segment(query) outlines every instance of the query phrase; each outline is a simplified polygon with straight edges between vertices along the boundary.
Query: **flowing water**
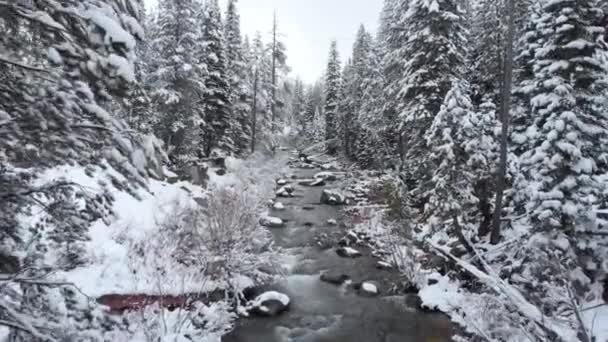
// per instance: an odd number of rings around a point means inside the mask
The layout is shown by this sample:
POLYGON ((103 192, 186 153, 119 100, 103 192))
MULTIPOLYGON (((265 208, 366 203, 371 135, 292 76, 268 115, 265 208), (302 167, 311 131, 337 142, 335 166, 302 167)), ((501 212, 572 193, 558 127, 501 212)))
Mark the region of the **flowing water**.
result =
MULTIPOLYGON (((287 209, 283 211, 274 211, 272 215, 288 220, 286 227, 272 230, 277 245, 283 247, 289 256, 290 270, 284 281, 271 288, 289 294, 291 301, 290 310, 276 318, 241 318, 234 331, 223 339, 224 342, 413 342, 437 342, 450 341, 451 323, 442 315, 422 312, 406 305, 405 297, 397 296, 368 298, 360 295, 346 285, 338 286, 322 282, 319 278, 321 272, 329 270, 349 275, 353 281, 377 281, 384 285, 382 280, 397 276, 389 271, 375 269, 376 262, 366 250, 363 257, 354 259, 340 258, 333 249, 325 250, 315 245, 314 237, 321 233, 330 233, 340 228, 327 224, 327 219, 338 219, 341 208, 319 204, 322 188, 296 186, 295 198, 280 199, 287 209), (304 207, 314 207, 314 210, 305 210, 304 207)), ((301 179, 311 178, 318 170, 290 169, 290 173, 301 179)))

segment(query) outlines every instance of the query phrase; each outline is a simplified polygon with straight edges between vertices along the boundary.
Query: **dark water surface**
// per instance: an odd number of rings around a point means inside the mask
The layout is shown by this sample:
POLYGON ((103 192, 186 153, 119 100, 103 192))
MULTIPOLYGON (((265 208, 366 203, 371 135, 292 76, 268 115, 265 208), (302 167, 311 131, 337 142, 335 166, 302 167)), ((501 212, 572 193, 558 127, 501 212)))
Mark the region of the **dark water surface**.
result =
MULTIPOLYGON (((405 297, 397 296, 370 298, 361 296, 346 286, 337 286, 321 282, 319 276, 321 272, 329 270, 347 274, 355 281, 379 280, 396 275, 375 268, 376 260, 364 252, 364 258, 348 259, 338 257, 333 249, 324 250, 315 245, 314 237, 321 233, 331 233, 340 228, 326 224, 328 219, 338 219, 340 208, 319 204, 322 188, 296 186, 296 198, 278 199, 286 206, 286 210, 271 214, 289 220, 285 228, 272 230, 277 245, 283 247, 289 256, 290 271, 283 282, 272 288, 290 295, 291 301, 290 311, 276 318, 264 318, 240 319, 235 330, 223 338, 224 342, 409 342, 439 342, 450 341, 451 323, 442 315, 421 312, 405 304, 405 297), (314 206, 314 210, 303 210, 307 206, 314 206)), ((290 169, 299 179, 311 178, 318 170, 290 169)))

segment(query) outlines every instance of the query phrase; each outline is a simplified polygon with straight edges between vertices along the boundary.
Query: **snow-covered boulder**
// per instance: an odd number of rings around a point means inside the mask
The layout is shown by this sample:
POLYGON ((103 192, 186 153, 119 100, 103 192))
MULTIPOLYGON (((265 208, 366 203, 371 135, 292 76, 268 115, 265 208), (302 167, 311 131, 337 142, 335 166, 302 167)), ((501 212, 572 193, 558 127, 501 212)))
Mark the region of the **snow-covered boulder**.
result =
POLYGON ((330 162, 332 163, 326 163, 321 165, 321 169, 327 171, 327 170, 338 169, 338 165, 334 162, 330 162))
POLYGON ((324 179, 318 178, 314 178, 316 179, 304 179, 299 181, 298 184, 305 186, 316 187, 323 186, 326 184, 324 179))
POLYGON ((382 270, 388 270, 392 269, 392 265, 390 263, 383 261, 378 261, 376 264, 376 268, 382 270))
POLYGON ((331 172, 323 171, 325 172, 320 172, 314 175, 314 178, 317 179, 324 179, 324 180, 329 182, 334 181, 336 181, 338 177, 337 176, 335 173, 331 172))
POLYGON ((293 197, 293 193, 295 192, 295 188, 289 185, 285 185, 287 186, 283 186, 277 190, 276 195, 279 197, 293 197))
POLYGON ((307 163, 306 164, 305 162, 300 165, 300 168, 305 169, 314 169, 315 167, 315 165, 307 163))
POLYGON ((325 272, 320 275, 320 280, 327 283, 335 285, 341 285, 345 283, 346 281, 350 279, 351 278, 347 275, 334 272, 325 272))
POLYGON ((364 281, 366 282, 361 283, 359 290, 360 294, 364 296, 372 297, 377 296, 380 294, 380 287, 378 283, 373 281, 364 281))
POLYGON ((284 204, 280 202, 276 202, 275 204, 274 202, 273 208, 274 210, 278 210, 279 211, 285 210, 285 208, 284 204))
POLYGON ((337 254, 342 257, 349 258, 354 258, 361 257, 362 253, 355 249, 350 247, 341 247, 336 250, 337 254))
POLYGON ((346 204, 346 197, 341 193, 336 190, 334 190, 324 189, 321 195, 321 200, 320 198, 321 203, 331 205, 339 205, 346 204))
POLYGON ((251 310, 250 308, 249 313, 257 316, 264 317, 275 317, 288 310, 290 303, 290 298, 285 294, 274 291, 268 291, 256 297, 250 304, 251 310))
POLYGON ((260 224, 263 226, 270 228, 281 228, 285 225, 282 219, 277 217, 268 216, 265 216, 260 219, 260 224))
POLYGON ((339 245, 343 247, 360 244, 361 241, 358 236, 355 232, 351 230, 339 241, 339 245))

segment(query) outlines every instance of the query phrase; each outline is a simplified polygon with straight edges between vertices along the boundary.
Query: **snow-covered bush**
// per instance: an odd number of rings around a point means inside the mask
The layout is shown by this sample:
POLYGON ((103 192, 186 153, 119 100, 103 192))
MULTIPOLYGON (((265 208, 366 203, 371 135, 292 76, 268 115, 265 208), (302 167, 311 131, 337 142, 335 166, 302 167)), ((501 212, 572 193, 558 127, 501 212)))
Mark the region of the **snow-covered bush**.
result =
POLYGON ((227 303, 220 302, 209 305, 196 302, 190 310, 180 309, 172 311, 161 308, 157 305, 148 307, 141 311, 129 313, 122 317, 122 322, 113 330, 106 333, 104 337, 106 341, 125 342, 188 342, 192 341, 209 342, 220 342, 223 335, 230 330, 235 317, 227 303))

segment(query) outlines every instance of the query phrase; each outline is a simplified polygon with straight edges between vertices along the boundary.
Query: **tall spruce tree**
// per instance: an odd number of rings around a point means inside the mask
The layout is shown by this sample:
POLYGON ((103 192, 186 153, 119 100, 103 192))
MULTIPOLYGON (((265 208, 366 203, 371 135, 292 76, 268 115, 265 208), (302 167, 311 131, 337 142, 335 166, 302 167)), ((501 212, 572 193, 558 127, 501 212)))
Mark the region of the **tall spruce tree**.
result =
POLYGON ((203 26, 202 37, 203 51, 202 60, 207 69, 204 79, 205 91, 201 104, 204 114, 204 121, 207 126, 203 135, 204 156, 232 154, 237 151, 233 138, 233 129, 237 126, 236 119, 231 112, 230 91, 230 85, 227 71, 226 44, 220 10, 217 0, 208 0, 203 8, 203 26))
MULTIPOLYGON (((339 57, 337 47, 337 43, 335 40, 331 43, 325 79, 324 90, 324 112, 326 129, 325 130, 325 139, 328 140, 339 138, 337 130, 338 121, 337 123, 341 77, 341 71, 339 57)), ((337 150, 334 142, 329 147, 328 152, 331 154, 335 154, 337 150)))
POLYGON ((156 135, 164 141, 169 156, 173 163, 180 167, 197 159, 200 153, 198 144, 201 131, 205 129, 205 124, 202 120, 202 111, 197 100, 201 96, 204 89, 202 78, 205 67, 199 59, 201 47, 197 44, 200 33, 197 12, 200 8, 194 0, 161 0, 159 4, 158 18, 152 22, 150 49, 156 52, 150 66, 153 73, 150 77, 151 89, 151 97, 154 102, 158 117, 153 128, 156 135))
POLYGON ((428 178, 431 165, 425 162, 424 157, 427 146, 423 138, 433 121, 454 81, 462 79, 465 72, 465 48, 467 44, 467 32, 464 26, 464 19, 459 0, 416 0, 410 2, 408 11, 402 14, 408 38, 403 48, 404 52, 408 57, 403 72, 403 78, 399 80, 398 103, 400 135, 402 140, 401 153, 405 158, 408 179, 417 182, 428 178))
POLYGON ((240 23, 240 18, 237 7, 237 0, 229 0, 225 18, 225 31, 226 47, 227 75, 229 82, 229 98, 232 105, 231 111, 233 116, 236 120, 233 121, 235 125, 231 130, 232 135, 231 137, 235 144, 236 151, 240 154, 249 149, 251 133, 250 118, 252 89, 247 83, 246 61, 244 56, 245 50, 241 34, 240 23))
POLYGON ((608 66, 602 63, 599 56, 607 50, 597 39, 602 30, 597 21, 598 1, 589 0, 583 1, 546 1, 536 24, 537 30, 546 34, 542 47, 534 55, 534 77, 539 88, 531 102, 534 119, 532 131, 537 131, 542 139, 534 139, 530 141, 522 160, 528 171, 528 177, 535 186, 529 199, 528 206, 534 226, 539 229, 556 229, 571 235, 579 224, 592 219, 594 207, 605 192, 605 184, 598 178, 607 172, 606 154, 602 147, 608 139, 606 91, 608 91, 608 66))

